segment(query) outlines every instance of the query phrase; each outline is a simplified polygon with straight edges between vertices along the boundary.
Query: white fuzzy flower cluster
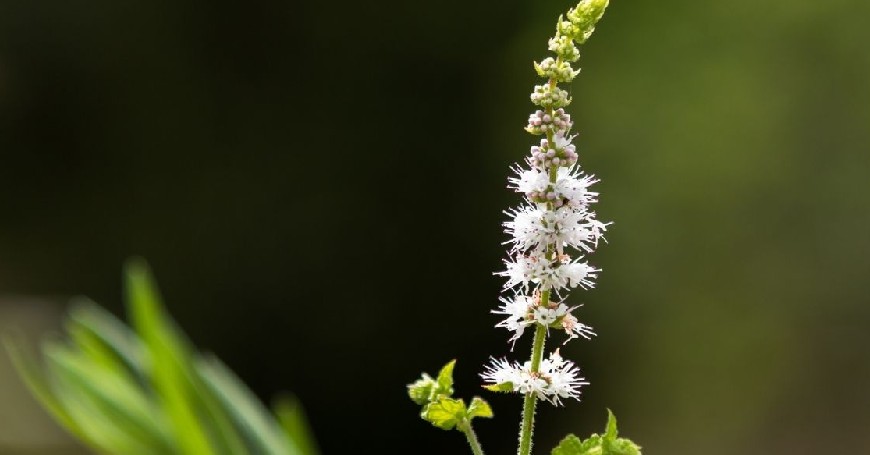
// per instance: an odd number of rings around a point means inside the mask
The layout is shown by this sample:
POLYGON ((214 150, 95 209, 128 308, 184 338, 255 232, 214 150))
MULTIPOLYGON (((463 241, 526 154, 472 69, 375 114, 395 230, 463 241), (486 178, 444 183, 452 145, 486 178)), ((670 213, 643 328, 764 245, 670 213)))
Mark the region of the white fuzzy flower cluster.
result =
POLYGON ((580 399, 580 387, 589 383, 580 375, 580 371, 574 363, 563 359, 557 350, 548 358, 541 361, 538 371, 532 371, 531 362, 526 362, 522 365, 502 359, 493 359, 491 364, 486 366, 486 371, 480 376, 491 385, 498 385, 511 384, 514 390, 523 394, 535 394, 538 399, 546 400, 555 405, 562 405, 562 399, 569 398, 580 399))
POLYGON ((526 159, 527 168, 515 167, 516 176, 509 179, 509 187, 525 195, 527 203, 506 212, 512 219, 504 223, 505 231, 511 238, 511 258, 506 261, 506 269, 498 274, 507 278, 506 288, 538 292, 545 291, 557 294, 566 289, 578 286, 588 289, 594 286, 594 280, 600 270, 583 261, 583 257, 572 258, 567 250, 572 249, 582 254, 592 253, 603 237, 607 224, 600 222, 589 206, 598 201, 598 193, 589 190, 590 186, 598 181, 594 176, 584 174, 577 164, 578 155, 572 141, 575 136, 569 135, 570 119, 561 108, 532 113, 530 123, 537 124, 536 119, 546 120, 547 128, 540 128, 540 134, 546 134, 547 138, 541 139, 540 146, 531 146, 531 156, 526 159))
POLYGON ((540 295, 536 294, 532 297, 517 295, 510 299, 504 298, 500 299, 503 304, 498 310, 494 310, 493 313, 507 316, 495 326, 506 328, 515 333, 509 341, 514 342, 521 337, 527 327, 537 324, 547 327, 557 327, 565 331, 568 338, 565 343, 573 338, 582 337, 588 339, 595 334, 591 327, 579 322, 570 312, 578 307, 569 307, 563 303, 552 302, 545 306, 540 305, 540 295))

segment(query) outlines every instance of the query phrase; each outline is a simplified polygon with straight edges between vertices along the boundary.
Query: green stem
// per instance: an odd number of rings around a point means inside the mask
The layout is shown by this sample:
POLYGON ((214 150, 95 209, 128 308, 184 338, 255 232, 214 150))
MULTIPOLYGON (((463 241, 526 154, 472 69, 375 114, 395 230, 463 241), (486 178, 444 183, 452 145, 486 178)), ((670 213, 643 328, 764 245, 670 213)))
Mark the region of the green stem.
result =
POLYGON ((474 455, 483 455, 482 448, 473 429, 470 420, 466 423, 458 425, 458 429, 464 433, 474 455))
MULTIPOLYGON (((524 402, 521 426, 520 442, 518 455, 530 455, 531 451, 535 412, 537 397, 535 393, 527 393, 524 398, 524 402)), ((537 324, 534 336, 531 360, 531 373, 539 373, 547 332, 547 327, 537 324)), ((550 289, 541 291, 539 306, 546 308, 549 304, 550 298, 550 289)), ((558 176, 558 166, 551 166, 548 175, 551 187, 556 184, 558 176)), ((549 261, 553 261, 555 253, 555 245, 551 244, 546 247, 545 257, 549 261)), ((547 130, 546 135, 549 146, 554 147, 554 132, 547 130)), ((558 81, 550 78, 547 82, 552 90, 556 88, 558 81)), ((545 110, 551 116, 555 115, 552 106, 545 110)), ((548 202, 547 207, 550 211, 554 210, 553 202, 548 202)), ((557 57, 557 64, 561 61, 561 57, 557 57)))
MULTIPOLYGON (((532 393, 525 394, 521 427, 520 443, 518 455, 530 455, 531 451, 534 417, 537 398, 536 394, 532 393)), ((534 336, 531 363, 531 371, 534 373, 539 371, 541 361, 546 337, 546 328, 541 325, 537 325, 534 336)), ((542 304, 547 305, 549 298, 549 291, 543 291, 541 297, 542 304)))

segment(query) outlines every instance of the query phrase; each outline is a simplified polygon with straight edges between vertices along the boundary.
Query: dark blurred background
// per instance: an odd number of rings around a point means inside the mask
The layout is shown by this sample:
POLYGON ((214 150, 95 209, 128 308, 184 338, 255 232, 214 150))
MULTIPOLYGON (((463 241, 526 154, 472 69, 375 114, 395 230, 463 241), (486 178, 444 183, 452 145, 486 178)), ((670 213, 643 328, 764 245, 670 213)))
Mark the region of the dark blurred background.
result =
MULTIPOLYGON (((356 453, 372 447, 397 453, 464 453, 464 438, 428 426, 405 394, 405 384, 456 356, 459 395, 482 394, 477 375, 487 357, 509 355, 508 332, 493 328, 501 280, 493 276, 504 255, 501 212, 520 200, 504 188, 510 163, 521 160, 534 140, 523 130, 535 77, 531 60, 543 58, 557 16, 574 0, 387 2, 0 0, 0 312, 4 326, 52 327, 71 295, 85 294, 122 315, 120 269, 126 257, 140 254, 151 263, 172 313, 200 348, 216 352, 265 400, 287 389, 303 400, 325 453, 356 453)), ((592 342, 572 342, 562 353, 579 362, 590 382, 582 404, 557 409, 541 405, 536 432, 538 453, 545 453, 568 431, 584 434, 602 430, 607 406, 619 416, 621 430, 654 454, 779 454, 870 453, 870 26, 870 3, 856 0, 736 0, 725 2, 614 0, 593 38, 582 48, 582 73, 571 87, 581 163, 602 179, 599 218, 616 221, 592 262, 604 269, 596 291, 573 293, 571 303, 585 305, 578 315, 600 333, 592 342)), ((0 454, 63 443, 58 432, 21 419, 38 417, 5 362, 0 364, 0 454)), ((514 452, 521 400, 488 394, 498 418, 476 424, 485 449, 494 454, 514 452)), ((529 338, 511 356, 526 358, 529 338)))

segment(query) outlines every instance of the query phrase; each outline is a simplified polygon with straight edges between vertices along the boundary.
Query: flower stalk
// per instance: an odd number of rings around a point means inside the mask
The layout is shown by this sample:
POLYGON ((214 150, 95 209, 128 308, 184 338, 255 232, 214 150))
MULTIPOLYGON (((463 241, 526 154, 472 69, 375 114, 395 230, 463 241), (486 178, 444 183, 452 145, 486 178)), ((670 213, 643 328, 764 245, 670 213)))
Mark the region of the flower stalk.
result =
POLYGON ((559 406, 564 398, 580 398, 580 386, 587 384, 574 363, 562 359, 557 350, 545 361, 543 354, 549 328, 563 328, 571 339, 595 335, 592 329, 578 321, 564 301, 567 292, 576 287, 591 289, 600 270, 583 260, 585 255, 595 250, 608 224, 600 222, 589 206, 596 202, 598 194, 588 188, 599 180, 581 171, 572 132, 573 122, 564 108, 572 102, 567 92, 559 87, 559 83, 571 82, 579 72, 570 65, 580 57, 577 46, 588 38, 607 5, 607 0, 584 0, 557 21, 556 35, 549 40, 549 50, 556 54, 534 65, 536 72, 545 80, 545 84, 535 86, 530 98, 540 108, 530 115, 525 131, 543 137, 538 145, 532 146, 524 167, 515 166, 516 177, 509 178, 510 188, 525 195, 525 204, 506 213, 513 219, 503 223, 513 245, 504 271, 497 273, 507 279, 505 290, 514 296, 501 299, 504 305, 494 312, 508 317, 496 325, 513 331, 511 342, 517 341, 528 327, 535 326, 530 359, 522 365, 494 359, 482 376, 492 390, 519 392, 524 395, 518 455, 531 454, 535 409, 540 398, 559 406), (570 255, 572 248, 580 253, 574 260, 570 255))
MULTIPOLYGON (((608 0, 583 0, 558 19, 555 35, 548 42, 548 48, 554 55, 534 63, 534 69, 544 82, 533 87, 530 99, 539 108, 529 116, 525 131, 540 138, 538 144, 532 146, 523 164, 514 166, 514 175, 508 179, 510 188, 524 196, 524 203, 505 212, 511 218, 503 224, 511 245, 504 269, 495 274, 506 278, 501 306, 492 312, 504 318, 495 325, 510 330, 511 351, 528 327, 534 330, 530 359, 522 363, 492 358, 481 375, 489 391, 518 393, 523 396, 518 455, 531 455, 535 412, 539 399, 560 407, 567 398, 580 400, 581 387, 588 384, 573 361, 563 359, 557 348, 545 357, 545 347, 550 329, 564 330, 568 341, 577 338, 589 339, 596 333, 571 313, 580 306, 569 307, 565 302, 568 292, 575 288, 592 289, 600 271, 586 260, 586 256, 595 251, 609 224, 599 221, 590 206, 598 202, 598 193, 589 189, 599 180, 581 169, 571 117, 564 109, 572 102, 569 93, 558 85, 571 82, 580 72, 571 66, 579 59, 578 45, 587 41, 608 4, 608 0)), ((422 406, 421 417, 442 429, 456 429, 464 433, 475 455, 482 454, 480 446, 470 424, 471 417, 491 417, 491 411, 484 401, 476 397, 467 409, 464 401, 452 397, 452 378, 447 382, 445 370, 452 374, 452 362, 441 371, 437 380, 425 375, 409 387, 409 397, 422 406)), ((603 453, 604 447, 616 440, 614 419, 613 430, 605 440, 596 435, 583 442, 598 451, 582 453, 603 453)), ((576 448, 580 440, 572 435, 562 443, 576 448)), ((640 454, 633 445, 630 454, 640 454)), ((570 449, 566 454, 580 453, 570 449)))

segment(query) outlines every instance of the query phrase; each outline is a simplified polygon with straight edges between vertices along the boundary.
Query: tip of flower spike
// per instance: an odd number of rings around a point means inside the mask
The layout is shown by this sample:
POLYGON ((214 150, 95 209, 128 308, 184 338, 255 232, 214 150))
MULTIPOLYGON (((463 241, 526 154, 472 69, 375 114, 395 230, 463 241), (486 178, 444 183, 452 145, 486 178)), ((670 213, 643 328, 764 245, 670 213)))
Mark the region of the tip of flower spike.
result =
POLYGON ((572 26, 570 29, 570 35, 573 40, 581 44, 585 42, 594 31, 596 23, 601 19, 609 3, 609 0, 583 0, 568 12, 566 16, 572 26))

